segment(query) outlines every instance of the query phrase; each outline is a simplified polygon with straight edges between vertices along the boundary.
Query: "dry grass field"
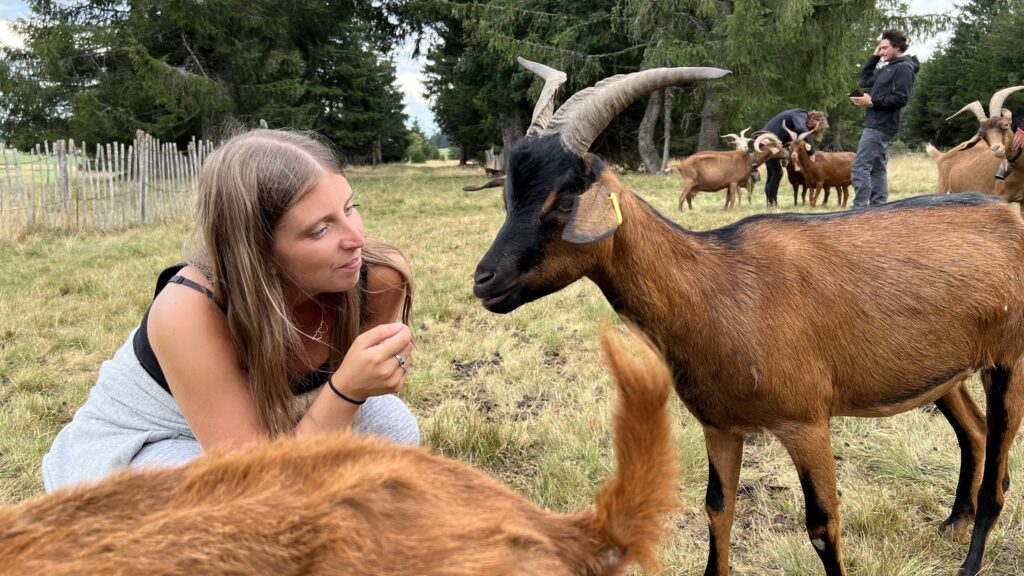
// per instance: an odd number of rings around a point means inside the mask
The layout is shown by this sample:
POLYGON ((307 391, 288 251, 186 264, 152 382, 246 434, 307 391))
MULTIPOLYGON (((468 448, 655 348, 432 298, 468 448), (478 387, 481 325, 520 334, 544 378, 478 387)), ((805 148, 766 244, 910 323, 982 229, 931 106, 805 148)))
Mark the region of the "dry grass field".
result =
MULTIPOLYGON (((504 219, 498 190, 463 192, 461 186, 484 181, 483 169, 445 165, 354 168, 349 172, 369 233, 402 247, 412 264, 417 292, 412 322, 418 349, 403 397, 420 419, 424 439, 436 451, 480 467, 543 506, 564 512, 588 505, 594 488, 614 465, 609 440, 610 382, 601 362, 595 330, 615 316, 595 286, 586 280, 504 316, 487 313, 472 295, 472 274, 504 219)), ((15 503, 40 493, 39 462, 54 435, 85 399, 101 361, 110 356, 137 323, 149 301, 158 270, 182 258, 188 222, 81 235, 37 231, 0 244, 0 503, 15 503)), ((888 419, 834 418, 833 439, 844 522, 843 535, 847 565, 851 576, 920 576, 953 574, 965 556, 967 545, 943 537, 936 528, 950 510, 960 457, 953 432, 936 411, 916 410, 888 419)), ((783 447, 768 436, 754 436, 746 442, 732 546, 732 564, 735 575, 818 574, 823 572, 803 527, 803 500, 796 474, 783 447)), ((665 575, 702 574, 708 546, 703 500, 708 468, 699 424, 674 401, 683 477, 682 508, 662 557, 665 575)), ((626 175, 626 182, 666 216, 693 230, 706 230, 764 211, 763 179, 751 203, 724 211, 724 193, 697 195, 694 210, 681 213, 675 208, 683 183, 674 175, 650 177, 626 175)), ((1024 442, 1019 437, 1011 459, 1012 485, 1004 512, 989 542, 985 576, 1024 575, 1024 442)), ((890 162, 891 198, 896 199, 930 192, 935 182, 935 164, 924 156, 900 156, 890 162)), ((791 188, 785 182, 780 191, 782 210, 793 210, 791 188)), ((815 305, 828 314, 827 295, 815 305)))

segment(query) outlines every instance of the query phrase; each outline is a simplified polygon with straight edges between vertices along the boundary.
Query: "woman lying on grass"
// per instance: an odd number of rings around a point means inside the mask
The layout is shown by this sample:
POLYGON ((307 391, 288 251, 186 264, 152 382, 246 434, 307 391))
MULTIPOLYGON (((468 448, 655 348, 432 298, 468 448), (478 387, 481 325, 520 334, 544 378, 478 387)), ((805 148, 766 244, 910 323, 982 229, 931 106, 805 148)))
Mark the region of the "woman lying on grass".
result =
POLYGON ((419 426, 405 405, 393 394, 403 387, 413 346, 407 324, 411 301, 410 272, 405 258, 394 248, 365 238, 353 192, 331 148, 308 134, 260 129, 231 138, 208 157, 202 168, 197 211, 197 249, 188 261, 161 272, 152 305, 112 360, 104 362, 86 403, 57 436, 41 467, 47 492, 70 483, 98 479, 124 466, 180 464, 213 447, 242 445, 288 434, 307 436, 347 428, 408 444, 419 444, 419 426))

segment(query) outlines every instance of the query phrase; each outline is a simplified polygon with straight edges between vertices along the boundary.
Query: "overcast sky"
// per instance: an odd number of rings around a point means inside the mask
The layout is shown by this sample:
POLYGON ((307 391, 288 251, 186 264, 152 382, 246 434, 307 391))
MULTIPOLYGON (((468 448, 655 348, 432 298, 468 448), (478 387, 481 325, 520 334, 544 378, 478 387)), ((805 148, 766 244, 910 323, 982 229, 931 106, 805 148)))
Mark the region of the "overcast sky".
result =
MULTIPOLYGON (((411 124, 412 119, 417 119, 426 134, 431 135, 438 130, 424 92, 422 81, 422 59, 412 60, 412 46, 405 46, 396 51, 397 82, 404 95, 405 112, 409 115, 411 124)), ((0 43, 20 44, 19 40, 11 31, 7 22, 28 13, 27 6, 20 0, 0 0, 0 43)), ((910 0, 911 13, 936 13, 955 9, 954 0, 910 0)), ((920 45, 912 44, 909 53, 916 55, 925 60, 944 38, 940 37, 920 45)))

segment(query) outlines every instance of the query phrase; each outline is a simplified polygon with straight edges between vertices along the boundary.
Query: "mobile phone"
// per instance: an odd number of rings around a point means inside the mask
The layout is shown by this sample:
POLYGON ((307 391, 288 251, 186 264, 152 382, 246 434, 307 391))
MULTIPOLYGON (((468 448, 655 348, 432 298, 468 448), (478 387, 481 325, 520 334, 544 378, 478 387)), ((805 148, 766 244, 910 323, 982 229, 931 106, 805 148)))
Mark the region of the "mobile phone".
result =
POLYGON ((853 89, 849 94, 850 97, 859 97, 864 95, 862 91, 858 89, 853 89))

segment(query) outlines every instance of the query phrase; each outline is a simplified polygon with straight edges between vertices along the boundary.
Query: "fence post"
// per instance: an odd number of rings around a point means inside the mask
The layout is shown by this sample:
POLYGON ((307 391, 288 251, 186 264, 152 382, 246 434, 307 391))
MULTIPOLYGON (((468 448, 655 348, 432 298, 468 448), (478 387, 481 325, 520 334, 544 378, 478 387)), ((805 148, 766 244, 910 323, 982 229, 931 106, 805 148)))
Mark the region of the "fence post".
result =
POLYGON ((140 213, 142 224, 147 224, 147 184, 146 180, 147 176, 145 164, 145 146, 143 141, 145 133, 141 130, 137 130, 134 143, 136 154, 136 161, 138 165, 137 176, 139 183, 140 213))
POLYGON ((65 141, 61 140, 56 143, 58 170, 57 175, 58 187, 60 192, 62 217, 66 227, 69 219, 70 177, 68 167, 67 148, 65 141))

